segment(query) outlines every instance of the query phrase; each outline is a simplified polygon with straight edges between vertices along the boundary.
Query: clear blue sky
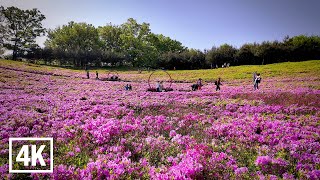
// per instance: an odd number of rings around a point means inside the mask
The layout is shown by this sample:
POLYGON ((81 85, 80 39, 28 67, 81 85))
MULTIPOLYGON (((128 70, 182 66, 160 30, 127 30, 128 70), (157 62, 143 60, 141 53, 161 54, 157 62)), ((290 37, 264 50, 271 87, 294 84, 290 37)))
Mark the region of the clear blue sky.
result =
MULTIPOLYGON (((65 24, 70 21, 85 22, 98 26, 102 26, 109 22, 116 24, 121 24, 131 17, 137 20, 139 23, 146 22, 150 23, 152 32, 163 34, 179 41, 185 46, 202 50, 206 49, 226 43, 239 47, 246 42, 261 42, 267 40, 282 40, 285 35, 293 36, 301 34, 310 35, 320 35, 320 0, 191 0, 83 0, 0 0, 0 4, 6 7, 11 6, 16 6, 23 9, 38 8, 47 18, 43 24, 47 28, 53 28, 65 24)), ((42 38, 37 41, 41 44, 45 39, 42 38)))

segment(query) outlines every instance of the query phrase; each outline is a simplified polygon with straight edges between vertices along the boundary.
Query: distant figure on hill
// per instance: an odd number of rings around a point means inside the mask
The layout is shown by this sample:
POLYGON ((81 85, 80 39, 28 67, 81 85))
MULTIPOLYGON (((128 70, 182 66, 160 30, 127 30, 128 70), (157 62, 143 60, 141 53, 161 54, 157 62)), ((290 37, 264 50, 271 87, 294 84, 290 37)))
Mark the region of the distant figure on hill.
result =
POLYGON ((87 77, 88 80, 90 77, 89 70, 86 71, 87 77))
POLYGON ((220 87, 221 84, 222 86, 221 82, 221 78, 219 76, 218 80, 215 81, 216 89, 216 91, 221 90, 220 87))
POLYGON ((99 79, 98 75, 98 71, 96 71, 96 79, 99 79))
POLYGON ((261 78, 260 73, 257 73, 254 81, 254 90, 259 89, 259 83, 261 82, 261 78))

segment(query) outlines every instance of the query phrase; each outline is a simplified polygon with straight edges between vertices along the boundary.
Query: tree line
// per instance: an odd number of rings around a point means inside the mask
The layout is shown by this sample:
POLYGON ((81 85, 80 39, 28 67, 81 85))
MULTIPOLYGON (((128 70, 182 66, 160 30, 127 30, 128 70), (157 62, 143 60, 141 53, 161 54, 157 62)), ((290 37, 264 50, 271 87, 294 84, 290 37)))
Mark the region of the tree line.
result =
POLYGON ((300 61, 314 59, 320 59, 320 37, 316 35, 309 36, 303 35, 291 37, 287 36, 281 41, 267 41, 260 43, 246 43, 239 48, 226 44, 203 51, 186 47, 180 42, 160 34, 156 34, 151 31, 149 23, 138 23, 135 19, 130 18, 121 25, 115 25, 111 23, 102 26, 96 27, 85 22, 79 23, 72 21, 65 25, 52 29, 47 30, 43 27, 42 22, 46 17, 37 9, 27 10, 23 10, 16 7, 11 7, 5 8, 0 6, 0 55, 7 50, 11 50, 12 54, 10 58, 14 60, 24 58, 30 61, 41 60, 47 64, 53 64, 63 66, 67 65, 76 67, 93 66, 124 66, 160 68, 173 69, 198 69, 220 67, 226 63, 233 65, 266 64, 288 61, 300 61), (44 44, 46 46, 42 48, 36 44, 35 38, 42 35, 46 35, 47 39, 44 44))

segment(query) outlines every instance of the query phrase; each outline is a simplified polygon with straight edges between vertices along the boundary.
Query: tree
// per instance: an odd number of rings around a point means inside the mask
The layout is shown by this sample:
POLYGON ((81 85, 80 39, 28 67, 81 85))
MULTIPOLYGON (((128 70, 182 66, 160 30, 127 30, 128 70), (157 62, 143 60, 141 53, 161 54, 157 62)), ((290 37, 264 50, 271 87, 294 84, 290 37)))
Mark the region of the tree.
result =
POLYGON ((65 58, 68 58, 67 62, 71 60, 75 66, 80 67, 84 67, 88 63, 92 62, 90 55, 94 55, 90 51, 95 51, 101 47, 101 42, 99 39, 98 31, 93 25, 85 23, 76 23, 72 21, 67 24, 69 25, 64 25, 48 32, 48 38, 45 43, 46 48, 59 49, 55 52, 63 53, 65 58))
POLYGON ((239 65, 244 65, 257 64, 257 57, 255 56, 256 52, 256 50, 257 44, 245 44, 241 46, 241 47, 236 54, 236 64, 239 65))
POLYGON ((206 58, 209 63, 221 65, 225 63, 229 63, 234 62, 237 49, 232 46, 227 44, 223 44, 218 48, 214 47, 210 50, 208 52, 206 58))
POLYGON ((158 53, 175 52, 181 52, 187 49, 187 48, 183 47, 181 42, 174 40, 173 40, 169 37, 167 37, 161 34, 156 34, 152 33, 148 36, 148 40, 151 44, 153 46, 160 52, 158 53))
POLYGON ((112 25, 111 23, 109 24, 105 25, 107 26, 98 27, 99 37, 101 38, 103 46, 102 44, 102 46, 104 50, 119 52, 123 49, 122 48, 123 43, 121 37, 120 37, 123 32, 122 33, 122 29, 120 26, 112 25))
POLYGON ((297 36, 290 38, 289 37, 284 40, 284 45, 291 51, 290 54, 292 55, 291 59, 298 61, 312 59, 319 59, 320 57, 320 36, 310 36, 301 35, 297 36))
POLYGON ((147 59, 150 54, 154 54, 156 52, 150 52, 150 50, 155 50, 152 48, 148 48, 149 45, 148 38, 151 32, 150 31, 149 24, 147 23, 138 24, 136 20, 132 18, 129 18, 125 23, 121 25, 123 32, 120 37, 123 43, 123 50, 126 55, 126 59, 134 66, 139 66, 145 63, 142 62, 146 62, 147 59))
POLYGON ((13 51, 13 57, 14 61, 19 55, 24 55, 28 51, 35 47, 35 41, 36 37, 45 34, 45 28, 42 27, 42 21, 46 18, 40 11, 36 9, 28 10, 22 10, 16 7, 9 7, 7 8, 1 7, 0 12, 4 19, 3 24, 6 29, 5 34, 3 45, 8 49, 13 51))
POLYGON ((0 54, 1 56, 4 52, 4 45, 3 47, 7 34, 7 30, 8 28, 6 24, 5 23, 5 18, 3 13, 2 13, 4 9, 4 7, 0 6, 0 54))
POLYGON ((199 50, 194 49, 190 49, 186 52, 188 53, 188 58, 186 60, 189 67, 187 68, 190 69, 195 69, 206 68, 207 65, 205 59, 205 54, 199 50))

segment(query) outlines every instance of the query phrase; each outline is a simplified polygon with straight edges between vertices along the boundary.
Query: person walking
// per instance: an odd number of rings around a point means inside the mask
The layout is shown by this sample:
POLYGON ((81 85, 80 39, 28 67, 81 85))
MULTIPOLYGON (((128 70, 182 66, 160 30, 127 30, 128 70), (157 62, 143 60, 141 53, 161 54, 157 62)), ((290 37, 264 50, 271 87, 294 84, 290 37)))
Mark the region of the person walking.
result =
POLYGON ((216 91, 221 90, 220 86, 223 85, 221 83, 221 79, 219 76, 218 80, 215 81, 216 89, 216 91))

